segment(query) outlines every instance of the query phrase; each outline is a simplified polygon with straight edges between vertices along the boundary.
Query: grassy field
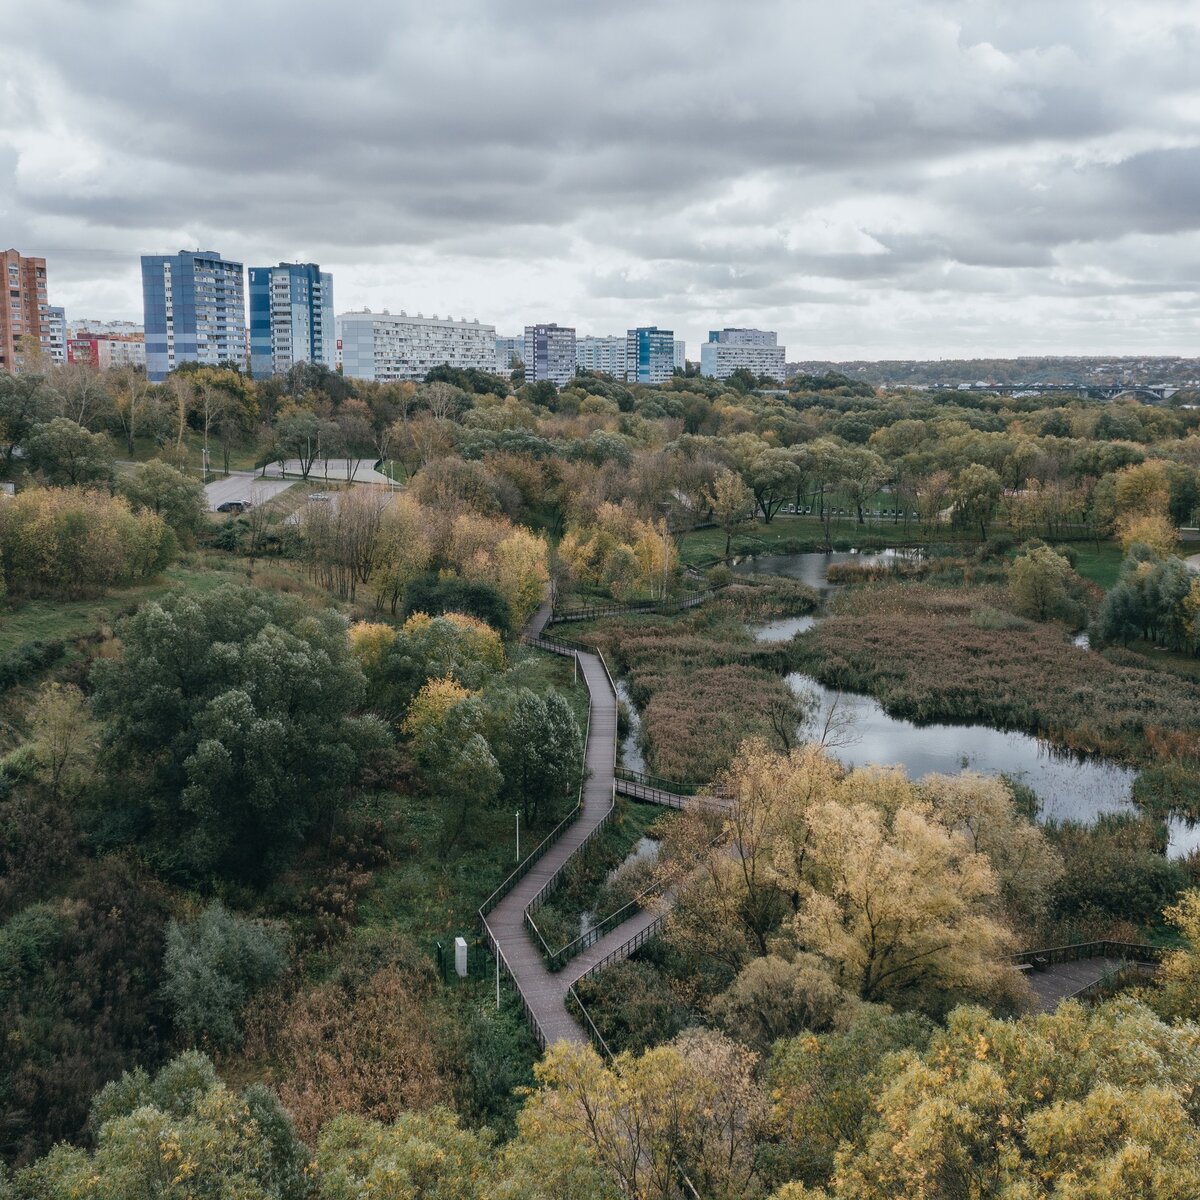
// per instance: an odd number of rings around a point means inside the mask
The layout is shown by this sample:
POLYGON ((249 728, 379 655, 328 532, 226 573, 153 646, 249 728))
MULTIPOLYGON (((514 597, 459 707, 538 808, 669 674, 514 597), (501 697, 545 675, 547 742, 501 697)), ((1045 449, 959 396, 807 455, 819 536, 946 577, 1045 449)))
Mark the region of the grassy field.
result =
POLYGON ((1107 590, 1113 587, 1117 581, 1124 555, 1117 543, 1103 542, 1098 546, 1094 543, 1073 543, 1076 562, 1076 570, 1080 575, 1107 590))

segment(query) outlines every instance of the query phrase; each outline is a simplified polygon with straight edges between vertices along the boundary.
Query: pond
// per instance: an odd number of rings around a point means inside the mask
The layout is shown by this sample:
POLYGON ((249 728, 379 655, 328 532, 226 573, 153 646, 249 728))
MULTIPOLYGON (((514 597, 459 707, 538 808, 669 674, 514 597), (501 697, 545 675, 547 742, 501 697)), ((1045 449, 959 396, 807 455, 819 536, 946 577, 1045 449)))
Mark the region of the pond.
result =
POLYGON ((784 618, 750 626, 750 631, 758 642, 780 642, 789 640, 797 634, 806 632, 817 623, 817 617, 811 614, 801 616, 784 618))
POLYGON ((877 565, 919 556, 923 552, 918 549, 886 549, 879 551, 847 551, 813 552, 789 555, 758 555, 736 561, 731 569, 737 574, 775 574, 795 579, 819 591, 830 589, 827 573, 829 566, 836 564, 877 565))
MULTIPOLYGON (((910 777, 970 770, 989 775, 1003 774, 1033 789, 1041 803, 1040 818, 1088 823, 1105 813, 1138 813, 1131 797, 1136 771, 1111 761, 1062 752, 1034 736, 980 725, 950 724, 920 725, 888 715, 876 699, 862 694, 835 693, 808 675, 797 673, 786 678, 793 691, 813 698, 813 712, 806 735, 817 739, 836 705, 833 724, 839 726, 830 744, 831 753, 848 767, 871 764, 900 765, 910 777)), ((734 568, 745 573, 777 574, 795 578, 823 592, 831 589, 825 574, 830 564, 843 562, 876 563, 914 552, 888 550, 868 553, 843 552, 761 556, 738 563, 734 568)), ((1168 854, 1173 857, 1185 856, 1200 846, 1200 825, 1173 816, 1168 822, 1168 854)), ((781 640, 811 629, 820 618, 790 618, 805 623, 785 633, 786 621, 773 621, 749 627, 758 641, 781 640)), ((1075 645, 1087 651, 1086 633, 1075 638, 1075 645)))

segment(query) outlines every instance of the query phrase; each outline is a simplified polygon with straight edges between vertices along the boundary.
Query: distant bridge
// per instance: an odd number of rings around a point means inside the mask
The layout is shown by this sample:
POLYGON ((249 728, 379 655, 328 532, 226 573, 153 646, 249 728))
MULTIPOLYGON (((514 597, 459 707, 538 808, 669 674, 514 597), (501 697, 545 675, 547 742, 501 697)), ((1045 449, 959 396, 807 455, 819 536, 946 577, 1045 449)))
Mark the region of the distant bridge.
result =
MULTIPOLYGON (((1037 382, 996 384, 976 382, 971 384, 941 384, 929 385, 921 389, 928 391, 953 391, 983 394, 1008 395, 1041 395, 1064 394, 1108 400, 1124 397, 1135 398, 1144 402, 1163 403, 1180 390, 1180 386, 1160 383, 1095 385, 1061 382, 1037 382)), ((891 385, 897 387, 907 385, 891 385)))

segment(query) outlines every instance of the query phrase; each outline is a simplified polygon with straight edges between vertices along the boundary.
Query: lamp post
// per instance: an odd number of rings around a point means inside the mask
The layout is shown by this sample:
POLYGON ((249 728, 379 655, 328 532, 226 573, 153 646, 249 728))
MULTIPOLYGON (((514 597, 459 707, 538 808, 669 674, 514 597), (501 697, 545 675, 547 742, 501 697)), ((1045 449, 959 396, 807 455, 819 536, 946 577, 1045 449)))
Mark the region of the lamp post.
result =
POLYGON ((515 812, 516 824, 516 861, 519 866, 521 860, 520 851, 520 809, 515 812))

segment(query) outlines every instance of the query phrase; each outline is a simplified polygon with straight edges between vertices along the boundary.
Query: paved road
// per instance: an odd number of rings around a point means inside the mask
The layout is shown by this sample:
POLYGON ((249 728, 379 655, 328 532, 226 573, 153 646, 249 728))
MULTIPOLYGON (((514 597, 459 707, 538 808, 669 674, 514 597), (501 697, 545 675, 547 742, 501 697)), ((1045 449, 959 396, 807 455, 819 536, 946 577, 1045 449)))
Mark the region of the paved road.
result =
POLYGON ((209 509, 215 512, 221 504, 233 501, 250 502, 256 504, 264 503, 275 495, 291 486, 292 481, 273 479, 262 479, 251 473, 234 473, 228 477, 214 481, 204 486, 209 509))

